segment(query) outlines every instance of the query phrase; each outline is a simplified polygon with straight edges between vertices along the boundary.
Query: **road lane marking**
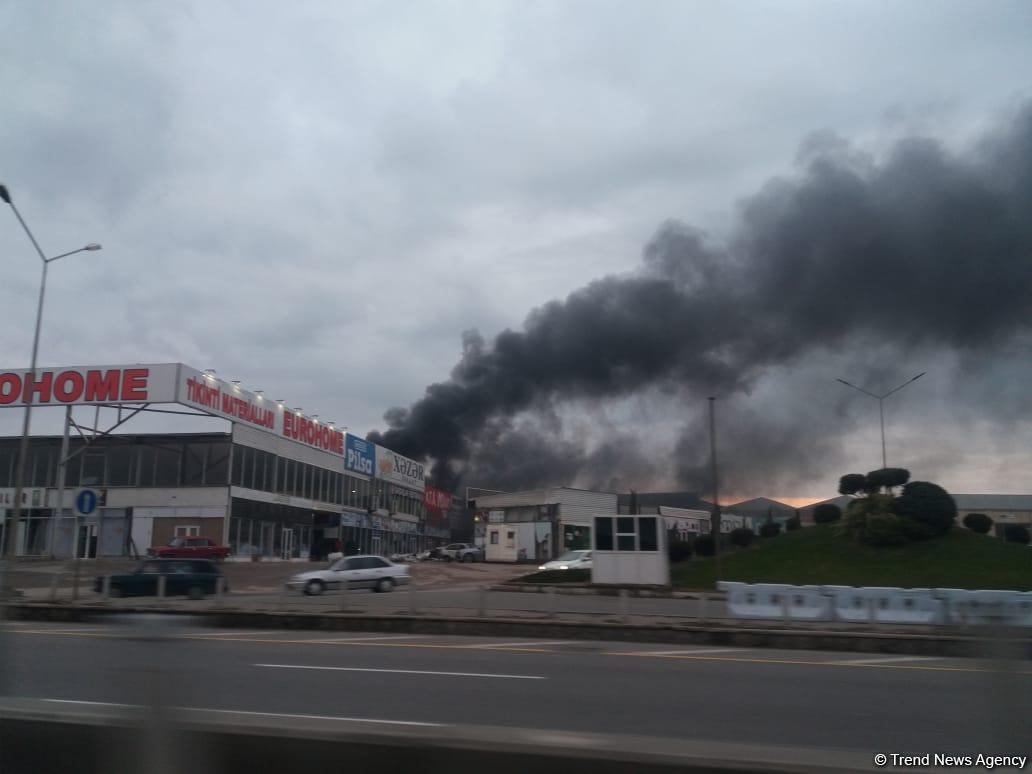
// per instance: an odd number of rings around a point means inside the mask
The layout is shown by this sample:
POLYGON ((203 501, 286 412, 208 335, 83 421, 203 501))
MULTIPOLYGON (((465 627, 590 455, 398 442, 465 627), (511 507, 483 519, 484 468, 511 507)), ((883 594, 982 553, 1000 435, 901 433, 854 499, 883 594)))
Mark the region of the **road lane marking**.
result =
MULTIPOLYGON (((438 650, 463 650, 468 649, 466 645, 427 643, 415 643, 352 641, 348 639, 285 639, 251 638, 247 637, 233 638, 226 637, 218 638, 207 638, 189 635, 178 638, 183 639, 195 639, 210 642, 280 644, 320 645, 351 645, 355 646, 374 645, 385 648, 433 649, 438 650)), ((503 649, 509 652, 542 653, 550 653, 555 652, 544 649, 526 647, 528 648, 511 648, 503 649)), ((494 650, 503 651, 502 647, 494 650)))
POLYGON ((47 698, 42 701, 55 703, 81 705, 129 708, 137 707, 140 705, 135 705, 120 703, 93 701, 79 700, 59 699, 47 698))
POLYGON ((382 641, 394 640, 419 639, 422 635, 385 635, 383 636, 347 637, 332 638, 320 637, 312 641, 323 643, 341 643, 341 644, 369 642, 373 644, 377 644, 382 641))
POLYGON ((629 653, 626 655, 655 656, 667 656, 696 655, 716 653, 726 653, 746 651, 750 649, 738 648, 712 648, 708 649, 681 650, 663 651, 638 651, 629 653))
POLYGON ((884 657, 872 658, 856 659, 836 660, 835 663, 843 665, 869 665, 885 663, 912 661, 924 661, 941 660, 934 657, 916 656, 882 656, 884 657))
MULTIPOLYGON (((444 727, 449 724, 432 722, 406 721, 366 718, 266 712, 190 707, 173 707, 169 709, 180 711, 191 711, 250 716, 337 721, 426 727, 444 727)), ((56 699, 48 698, 42 700, 51 703, 142 709, 143 705, 80 700, 56 699)))
POLYGON ((283 718, 338 721, 425 727, 444 727, 449 724, 431 722, 407 721, 367 718, 280 713, 202 708, 175 708, 175 709, 238 715, 283 718))
MULTIPOLYGON (((805 666, 828 666, 948 672, 985 673, 999 673, 1000 669, 972 666, 940 666, 892 663, 849 664, 833 660, 826 661, 752 658, 741 656, 693 655, 688 654, 657 656, 646 651, 598 651, 598 655, 664 659, 805 666)), ((172 635, 171 639, 190 639, 209 642, 248 643, 287 645, 362 646, 375 644, 377 647, 438 650, 469 650, 467 645, 422 643, 388 642, 372 643, 325 640, 285 639, 242 637, 234 638, 224 637, 216 638, 193 635, 172 635)), ((9 635, 54 635, 116 639, 134 639, 140 636, 114 633, 94 633, 65 631, 10 629, 9 635)), ((555 650, 527 647, 523 648, 494 649, 502 652, 555 654, 555 650)), ((1006 673, 1019 676, 1032 676, 1032 670, 1017 670, 1006 673)))
POLYGON ((532 646, 557 645, 563 645, 574 644, 569 641, 541 641, 539 642, 515 642, 495 643, 462 645, 457 647, 469 649, 502 649, 523 650, 532 646))
MULTIPOLYGON (((927 666, 885 663, 845 663, 841 661, 826 661, 770 659, 729 656, 714 656, 702 655, 696 656, 684 655, 678 656, 673 655, 658 657, 664 659, 676 660, 722 662, 803 666, 824 666, 854 668, 867 668, 951 672, 984 673, 997 673, 1003 671, 1010 675, 1023 676, 1032 676, 1032 670, 1006 670, 978 667, 927 666)), ((608 651, 601 654, 609 656, 652 657, 648 654, 622 651, 608 651)))
POLYGON ((271 664, 257 663, 252 666, 267 668, 311 670, 376 673, 384 673, 441 676, 455 676, 481 678, 544 680, 549 679, 543 676, 461 672, 370 668, 342 667, 330 666, 271 664))

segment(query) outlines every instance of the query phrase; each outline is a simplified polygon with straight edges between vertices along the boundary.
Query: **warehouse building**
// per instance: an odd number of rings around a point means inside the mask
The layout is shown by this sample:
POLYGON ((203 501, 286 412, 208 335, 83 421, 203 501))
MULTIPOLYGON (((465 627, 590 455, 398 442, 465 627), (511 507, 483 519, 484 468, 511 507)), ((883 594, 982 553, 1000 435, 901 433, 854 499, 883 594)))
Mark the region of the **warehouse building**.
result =
MULTIPOLYGON (((275 402, 182 364, 41 369, 33 380, 26 371, 0 371, 0 407, 19 408, 30 396, 35 405, 66 406, 65 435, 30 438, 19 525, 13 535, 18 556, 85 557, 135 555, 178 536, 203 535, 230 546, 234 556, 287 559, 321 557, 338 548, 387 554, 412 552, 448 540, 448 530, 440 511, 443 494, 426 488, 423 465, 275 402), (152 411, 176 415, 216 417, 229 422, 229 432, 115 434, 129 419, 152 411), (75 514, 75 494, 86 487, 99 494, 99 508, 87 515, 75 514), (73 418, 72 406, 97 407, 92 428, 73 418), (111 428, 97 427, 101 407, 118 415, 111 428)), ((18 438, 0 438, 0 502, 5 540, 8 517, 13 513, 18 438)))

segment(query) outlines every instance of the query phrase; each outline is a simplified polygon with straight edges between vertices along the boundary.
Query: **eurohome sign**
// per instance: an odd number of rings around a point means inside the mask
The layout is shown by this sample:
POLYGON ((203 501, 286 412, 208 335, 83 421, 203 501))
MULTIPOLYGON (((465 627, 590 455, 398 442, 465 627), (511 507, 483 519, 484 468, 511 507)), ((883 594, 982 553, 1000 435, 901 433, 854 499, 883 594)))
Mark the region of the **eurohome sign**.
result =
POLYGON ((345 433, 292 411, 282 405, 181 363, 102 366, 85 366, 39 369, 33 374, 26 369, 0 370, 0 408, 22 406, 31 401, 33 406, 53 406, 176 403, 247 426, 271 433, 344 458, 346 469, 370 476, 388 460, 386 479, 421 490, 424 484, 423 465, 353 436, 346 450, 345 433))

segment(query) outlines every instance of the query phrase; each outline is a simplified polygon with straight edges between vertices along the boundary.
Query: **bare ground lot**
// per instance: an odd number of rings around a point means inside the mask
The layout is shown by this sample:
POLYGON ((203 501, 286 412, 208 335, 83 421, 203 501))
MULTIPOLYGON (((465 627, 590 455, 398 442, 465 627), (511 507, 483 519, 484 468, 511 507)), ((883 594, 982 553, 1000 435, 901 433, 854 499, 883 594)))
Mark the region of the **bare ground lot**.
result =
MULTIPOLYGON (((438 561, 412 563, 411 572, 414 587, 428 589, 454 590, 495 584, 535 571, 534 567, 527 565, 481 563, 449 563, 438 561)), ((292 561, 230 562, 221 565, 230 587, 235 592, 265 592, 277 590, 287 578, 297 573, 326 567, 326 562, 292 561)), ((12 573, 14 589, 49 589, 57 573, 59 589, 72 586, 74 562, 68 561, 32 561, 15 562, 12 573)), ((80 561, 80 577, 91 581, 98 576, 132 571, 139 563, 134 559, 100 559, 80 561)))

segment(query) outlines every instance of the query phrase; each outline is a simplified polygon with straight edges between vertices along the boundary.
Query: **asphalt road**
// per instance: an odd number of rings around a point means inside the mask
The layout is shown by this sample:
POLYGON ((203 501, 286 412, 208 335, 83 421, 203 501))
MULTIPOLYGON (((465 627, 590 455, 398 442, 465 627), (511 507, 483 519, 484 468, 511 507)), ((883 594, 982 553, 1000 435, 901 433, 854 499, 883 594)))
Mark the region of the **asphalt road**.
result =
POLYGON ((865 654, 668 646, 650 644, 507 640, 434 636, 165 628, 167 621, 152 626, 9 623, 3 629, 4 693, 64 702, 146 705, 158 698, 171 706, 352 719, 381 724, 470 724, 596 732, 888 753, 1028 754, 1032 728, 1032 664, 865 654))

